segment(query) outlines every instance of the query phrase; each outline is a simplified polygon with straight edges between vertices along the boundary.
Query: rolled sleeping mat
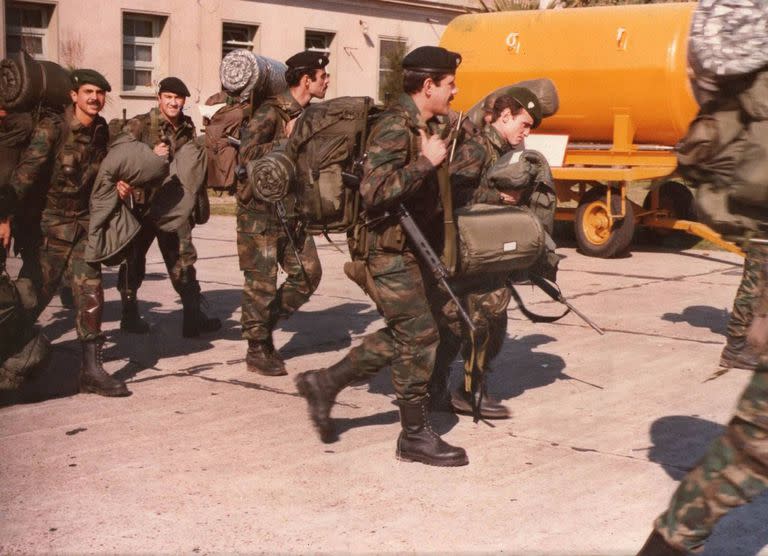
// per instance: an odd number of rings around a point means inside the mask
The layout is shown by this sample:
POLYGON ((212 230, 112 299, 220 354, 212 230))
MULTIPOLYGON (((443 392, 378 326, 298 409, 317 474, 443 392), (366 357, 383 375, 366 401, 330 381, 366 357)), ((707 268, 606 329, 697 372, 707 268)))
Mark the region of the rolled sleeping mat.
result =
POLYGON ((244 49, 238 49, 230 52, 223 58, 220 67, 220 79, 223 89, 232 94, 239 95, 243 98, 272 96, 281 92, 287 88, 285 80, 285 72, 287 68, 283 63, 273 59, 258 55, 244 49))
POLYGON ((498 88, 478 102, 471 108, 467 112, 466 116, 475 126, 483 127, 484 108, 487 106, 491 107, 497 98, 506 93, 509 89, 522 87, 528 89, 539 99, 542 109, 542 117, 545 118, 553 115, 559 110, 559 97, 554 82, 546 78, 526 80, 510 85, 498 88))
POLYGON ((67 104, 71 102, 69 94, 72 88, 72 83, 69 72, 61 66, 53 62, 35 60, 24 51, 18 54, 0 61, 0 103, 7 111, 26 111, 40 104, 56 108, 67 104))
POLYGON ((289 188, 295 177, 296 173, 295 163, 289 155, 282 151, 273 151, 258 159, 250 162, 246 166, 249 184, 255 197, 265 202, 276 202, 281 200, 287 195, 289 188))

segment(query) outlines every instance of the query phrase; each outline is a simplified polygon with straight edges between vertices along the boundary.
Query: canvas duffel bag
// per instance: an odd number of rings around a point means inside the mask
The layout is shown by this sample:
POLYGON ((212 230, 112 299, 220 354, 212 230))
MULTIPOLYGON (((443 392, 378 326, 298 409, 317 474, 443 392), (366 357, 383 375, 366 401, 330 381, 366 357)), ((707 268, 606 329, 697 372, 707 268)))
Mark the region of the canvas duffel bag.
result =
POLYGON ((541 257, 545 250, 545 232, 541 223, 528 208, 523 207, 477 204, 455 210, 459 239, 459 260, 457 276, 470 276, 491 273, 505 273, 529 268, 541 257))

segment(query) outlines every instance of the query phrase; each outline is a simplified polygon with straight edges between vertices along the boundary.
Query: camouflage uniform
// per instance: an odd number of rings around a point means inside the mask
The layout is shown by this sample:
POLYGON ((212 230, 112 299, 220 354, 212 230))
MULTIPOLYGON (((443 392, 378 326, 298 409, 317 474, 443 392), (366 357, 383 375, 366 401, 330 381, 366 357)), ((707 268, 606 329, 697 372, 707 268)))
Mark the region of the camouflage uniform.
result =
MULTIPOLYGON (((288 224, 296 243, 306 274, 302 270, 273 206, 254 198, 242 182, 238 184, 237 229, 237 242, 240 268, 245 275, 241 321, 243 339, 265 345, 272 354, 272 329, 279 318, 287 318, 306 302, 319 285, 322 271, 313 236, 304 232, 302 223, 295 215, 295 196, 289 194, 283 201, 287 212, 288 224), (278 264, 288 275, 282 285, 277 287, 278 264)), ((303 109, 287 90, 281 95, 267 100, 258 108, 247 124, 240 153, 242 164, 257 158, 286 143, 285 127, 288 121, 298 116, 303 109)))
MULTIPOLYGON (((146 254, 152 242, 156 238, 174 289, 181 295, 187 287, 199 290, 194 264, 197 259, 197 253, 192 243, 191 224, 185 225, 175 232, 164 232, 155 227, 146 216, 150 207, 154 191, 138 188, 134 188, 134 213, 142 224, 141 230, 133 240, 126 260, 119 268, 118 289, 122 294, 135 297, 145 275, 146 265, 146 254)), ((167 142, 171 158, 176 150, 189 141, 195 141, 195 128, 191 118, 182 114, 180 125, 176 128, 161 115, 158 108, 153 108, 148 113, 136 116, 127 122, 124 130, 152 148, 161 142, 167 142)))
POLYGON ((756 362, 745 346, 747 330, 752 321, 753 315, 753 308, 760 293, 760 278, 763 266, 768 260, 768 248, 751 242, 746 253, 742 278, 735 297, 733 306, 727 328, 727 343, 722 353, 721 366, 743 366, 746 362, 747 368, 753 368, 756 362))
POLYGON ((29 196, 45 172, 50 172, 50 184, 45 193, 41 224, 43 241, 40 253, 41 278, 35 284, 38 291, 38 304, 34 312, 35 318, 45 308, 57 290, 65 270, 71 270, 76 314, 76 326, 79 339, 85 342, 101 338, 101 315, 103 307, 103 295, 100 263, 87 263, 84 259, 84 251, 87 240, 89 217, 89 197, 98 168, 107 151, 108 135, 106 120, 99 116, 87 128, 68 109, 63 116, 51 114, 40 119, 29 144, 12 178, 12 184, 23 209, 30 200, 29 196))

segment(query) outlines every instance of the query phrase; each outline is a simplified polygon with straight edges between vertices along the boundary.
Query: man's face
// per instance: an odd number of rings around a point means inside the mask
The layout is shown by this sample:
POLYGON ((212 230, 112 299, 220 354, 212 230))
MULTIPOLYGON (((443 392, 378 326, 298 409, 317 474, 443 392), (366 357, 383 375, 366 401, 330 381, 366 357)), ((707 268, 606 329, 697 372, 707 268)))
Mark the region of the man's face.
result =
POLYGON ((175 120, 181 113, 186 101, 186 97, 178 95, 175 93, 165 91, 159 94, 158 97, 158 106, 161 113, 170 120, 175 120))
POLYGON ((449 74, 442 79, 439 83, 435 83, 432 79, 425 80, 425 92, 429 102, 429 108, 432 113, 436 115, 447 115, 450 109, 450 105, 455 95, 458 91, 455 80, 455 75, 449 74))
POLYGON ((312 97, 322 99, 325 97, 330 81, 330 74, 327 73, 325 69, 315 70, 315 80, 313 81, 308 79, 308 91, 312 97))
POLYGON ((525 139, 530 133, 533 123, 533 119, 529 113, 525 110, 520 110, 517 115, 512 114, 510 109, 506 108, 498 118, 499 125, 496 127, 511 146, 517 146, 523 143, 525 139))
POLYGON ((82 85, 75 91, 70 92, 71 98, 77 109, 91 117, 95 117, 103 108, 105 103, 106 93, 104 90, 93 84, 86 83, 82 85))

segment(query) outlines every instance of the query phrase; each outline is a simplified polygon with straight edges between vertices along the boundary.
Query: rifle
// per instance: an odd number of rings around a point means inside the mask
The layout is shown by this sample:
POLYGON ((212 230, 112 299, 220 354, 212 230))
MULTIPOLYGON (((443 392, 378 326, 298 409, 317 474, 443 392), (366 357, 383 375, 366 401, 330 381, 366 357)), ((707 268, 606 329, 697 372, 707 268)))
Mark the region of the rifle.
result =
POLYGON ((537 286, 552 299, 562 304, 567 307, 567 311, 558 317, 543 317, 528 310, 523 304, 521 299, 517 293, 511 280, 507 281, 522 313, 534 322, 553 322, 561 318, 570 312, 573 312, 592 328, 602 336, 605 332, 599 326, 572 305, 562 294, 557 286, 541 276, 531 273, 528 276, 532 284, 537 286))
MULTIPOLYGON (((279 220, 287 237, 296 259, 300 266, 305 278, 309 281, 308 274, 299 255, 299 251, 289 225, 286 209, 282 200, 278 200, 273 203, 279 220)), ((244 181, 247 177, 245 166, 241 164, 236 168, 236 175, 239 181, 244 181)), ((239 148, 242 145, 240 140, 230 135, 226 135, 227 141, 232 145, 239 148)), ((250 187, 246 189, 250 190, 250 187)))
POLYGON ((476 329, 469 316, 461 304, 457 296, 447 281, 449 274, 446 267, 432 248, 409 212, 404 205, 400 204, 396 214, 402 227, 421 261, 428 266, 434 277, 444 286, 451 298, 457 305, 461 317, 467 325, 470 330, 474 333, 476 329))

